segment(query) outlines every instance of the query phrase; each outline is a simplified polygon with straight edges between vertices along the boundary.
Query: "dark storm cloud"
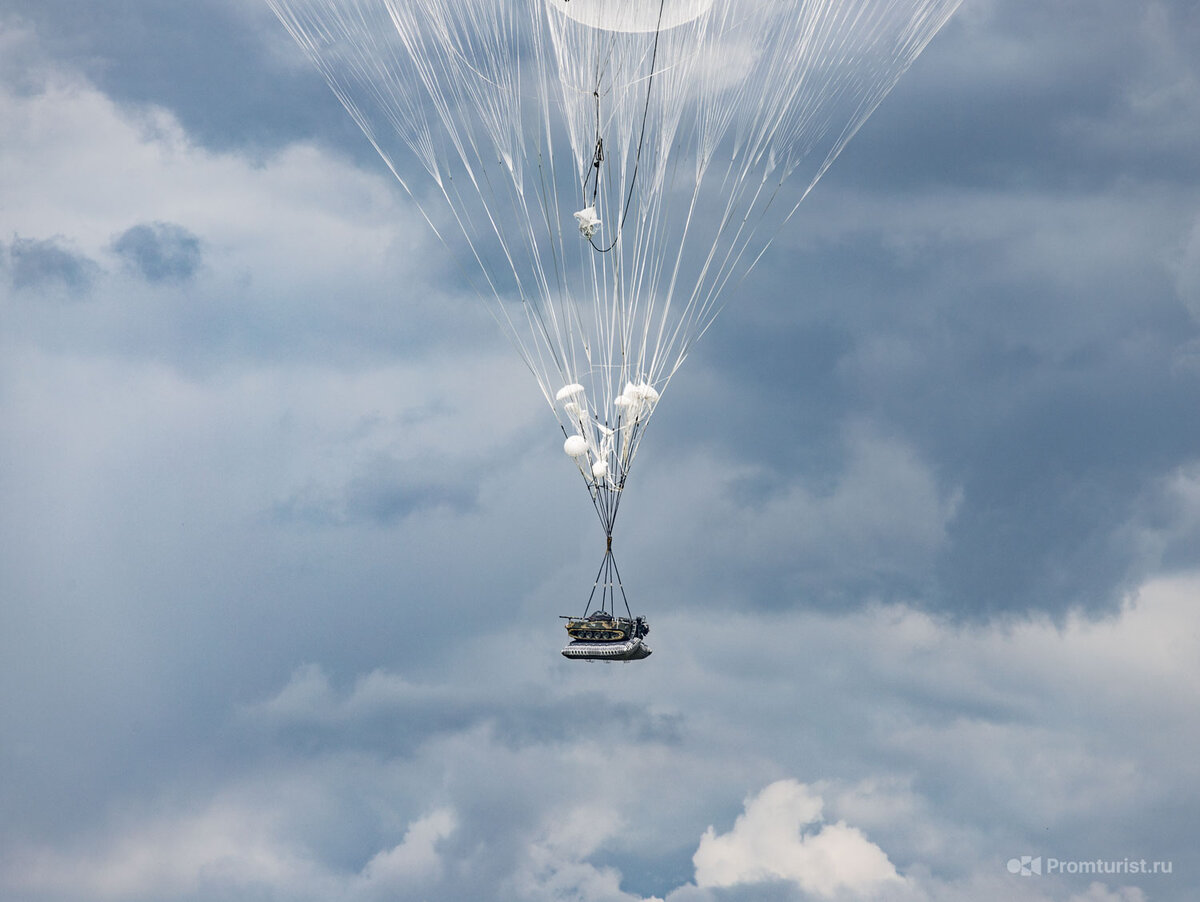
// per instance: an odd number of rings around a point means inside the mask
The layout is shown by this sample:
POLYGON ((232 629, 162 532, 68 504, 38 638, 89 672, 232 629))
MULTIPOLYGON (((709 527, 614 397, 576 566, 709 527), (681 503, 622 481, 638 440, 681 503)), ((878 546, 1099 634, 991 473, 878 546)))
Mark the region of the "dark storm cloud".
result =
POLYGON ((1101 185, 1133 175, 1153 181, 1197 178, 1200 162, 1193 150, 1200 140, 1200 16, 1189 0, 1143 4, 1106 0, 1078 8, 1032 0, 978 0, 966 3, 847 148, 827 177, 831 184, 867 185, 883 193, 917 184, 1012 185, 1060 188, 1066 185, 1101 185))
POLYGON ((356 477, 335 497, 316 492, 302 491, 274 507, 274 514, 282 521, 308 522, 314 524, 330 524, 366 521, 381 525, 391 524, 417 514, 440 508, 457 513, 467 513, 477 508, 478 490, 469 484, 442 481, 422 482, 410 473, 375 473, 356 477))
POLYGON ((421 513, 439 509, 454 516, 479 511, 479 484, 483 477, 481 469, 472 464, 462 465, 456 473, 452 460, 398 460, 390 456, 378 456, 361 467, 340 486, 323 490, 311 487, 296 492, 273 508, 275 515, 283 522, 291 520, 316 524, 342 524, 364 522, 384 527, 421 513))
POLYGON ((460 514, 478 508, 478 489, 459 480, 431 481, 421 482, 411 471, 393 462, 384 462, 373 467, 367 472, 351 481, 346 490, 346 505, 348 516, 355 518, 361 517, 380 523, 388 523, 432 508, 443 507, 460 514))
MULTIPOLYGON (((77 252, 62 238, 38 239, 16 237, 7 247, 7 253, 2 256, 7 258, 7 267, 13 288, 35 290, 50 287, 66 288, 71 294, 82 294, 89 288, 101 268, 84 254, 77 252)), ((0 253, 5 250, 0 245, 0 253)))
POLYGON ((122 233, 112 244, 112 250, 145 279, 151 282, 184 281, 193 276, 201 264, 202 256, 200 239, 184 227, 172 223, 154 222, 134 226, 122 233))
MULTIPOLYGON (((1160 562, 1130 539, 1130 529, 1150 516, 1162 482, 1194 458, 1200 439, 1194 409, 1200 382, 1191 360, 1200 330, 1180 291, 1179 266, 1200 202, 1197 162, 1200 54, 1192 53, 1200 28, 1194 4, 1105 4, 1083 10, 1020 2, 967 4, 812 194, 690 360, 655 428, 676 433, 667 443, 716 446, 755 466, 747 501, 785 491, 798 480, 819 496, 846 472, 845 422, 859 419, 909 444, 957 504, 937 556, 914 560, 903 576, 877 559, 826 574, 808 565, 805 598, 902 597, 973 617, 1007 611, 1107 609, 1160 562), (722 379, 702 385, 687 378, 706 366, 719 369, 722 379), (722 411, 720 431, 704 413, 714 404, 722 411)), ((763 596, 778 602, 789 595, 763 575, 763 596)), ((1172 543, 1174 565, 1196 566, 1200 556, 1182 554, 1172 543)))
POLYGON ((383 753, 408 755, 439 737, 460 733, 486 724, 496 742, 510 749, 563 742, 585 741, 599 731, 615 742, 673 746, 681 743, 684 717, 647 711, 643 706, 626 701, 596 697, 585 687, 547 695, 534 685, 509 684, 502 689, 486 686, 466 688, 450 684, 419 684, 379 670, 359 678, 352 687, 338 687, 320 667, 306 666, 294 673, 285 689, 274 698, 245 709, 245 722, 252 730, 278 734, 278 742, 308 754, 319 750, 371 749, 383 753), (575 715, 584 706, 590 715, 585 721, 575 715))
MULTIPOLYGON (((895 253, 858 241, 854 247, 793 255, 777 278, 768 266, 761 275, 767 289, 746 300, 747 307, 807 303, 809 312, 786 321, 769 311, 732 308, 695 356, 698 366, 717 366, 728 381, 722 395, 683 379, 657 424, 670 444, 724 446, 756 466, 755 476, 739 483, 744 506, 778 494, 799 478, 816 493, 828 492, 846 470, 845 420, 857 416, 912 444, 948 492, 962 492, 937 557, 915 562, 906 580, 876 559, 845 571, 836 569, 811 589, 845 604, 849 597, 909 597, 970 616, 1013 610, 1108 609, 1156 564, 1127 534, 1161 481, 1193 459, 1200 444, 1200 422, 1194 415, 1200 375, 1178 364, 1200 333, 1169 285, 1152 241, 1137 249, 1130 259, 1103 263, 1104 245, 1096 247, 1095 274, 1045 273, 1046 280, 999 281, 989 258, 1003 245, 942 246, 977 276, 967 292, 953 283, 923 284, 895 253), (704 413, 714 403, 722 410, 724 429, 713 432, 704 413)), ((777 601, 788 596, 776 587, 763 594, 777 601)))
MULTIPOLYGON (((1200 424, 1192 413, 1200 390, 1200 380, 1181 378, 1171 369, 1168 344, 1165 358, 1152 353, 1140 360, 1077 366, 1072 378, 1019 402, 974 436, 963 478, 964 502, 950 528, 950 541, 939 565, 946 601, 970 597, 979 610, 1036 608, 1060 612, 1075 604, 1089 608, 1112 607, 1160 562, 1146 559, 1127 532, 1160 480, 1193 458, 1200 443, 1200 424)), ((1199 563, 1194 554, 1187 566, 1199 563)))
MULTIPOLYGON (((318 136, 366 159, 370 149, 312 67, 290 66, 294 46, 265 3, 212 0, 181 4, 142 0, 119 3, 96 3, 91 0, 9 0, 0 14, 9 25, 30 24, 36 32, 42 51, 63 68, 81 72, 118 103, 162 105, 175 115, 194 140, 212 148, 270 152, 296 139, 318 136), (271 52, 282 45, 286 54, 271 52)), ((27 74, 21 76, 26 90, 34 88, 27 74)))

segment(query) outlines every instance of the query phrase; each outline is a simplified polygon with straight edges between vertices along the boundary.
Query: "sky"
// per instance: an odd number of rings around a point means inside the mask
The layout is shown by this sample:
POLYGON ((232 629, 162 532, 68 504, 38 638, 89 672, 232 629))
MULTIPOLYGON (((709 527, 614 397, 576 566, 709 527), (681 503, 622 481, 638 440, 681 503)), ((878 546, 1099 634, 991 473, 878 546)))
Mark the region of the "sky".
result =
POLYGON ((600 530, 535 384, 399 187, 266 7, 256 0, 0 0, 0 895, 15 902, 319 900, 690 902, 757 900, 1179 902, 1200 896, 1200 338, 1200 11, 1191 0, 968 0, 840 157, 673 380, 642 446, 614 543, 633 605, 651 618, 653 657, 623 666, 565 661, 559 615, 577 612, 603 550, 600 530))

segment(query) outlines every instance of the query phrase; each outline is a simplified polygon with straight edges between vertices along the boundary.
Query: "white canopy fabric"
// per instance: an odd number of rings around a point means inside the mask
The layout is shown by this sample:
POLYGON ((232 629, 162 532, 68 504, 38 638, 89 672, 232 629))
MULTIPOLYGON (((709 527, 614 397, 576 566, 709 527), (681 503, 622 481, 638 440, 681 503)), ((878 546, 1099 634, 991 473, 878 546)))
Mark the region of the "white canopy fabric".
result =
POLYGON ((308 54, 456 258, 535 376, 565 435, 582 437, 587 451, 576 461, 609 533, 641 435, 667 383, 749 270, 839 153, 957 7, 957 0, 317 0, 266 0, 308 54))

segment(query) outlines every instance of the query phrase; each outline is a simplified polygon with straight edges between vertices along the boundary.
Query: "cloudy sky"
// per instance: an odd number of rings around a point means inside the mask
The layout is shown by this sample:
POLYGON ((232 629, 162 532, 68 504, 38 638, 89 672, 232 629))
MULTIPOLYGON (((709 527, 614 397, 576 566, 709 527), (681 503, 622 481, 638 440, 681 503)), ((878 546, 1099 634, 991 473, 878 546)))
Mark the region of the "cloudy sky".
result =
POLYGON ((733 902, 737 900, 1193 900, 1200 892, 1200 109, 1200 14, 1193 0, 969 0, 842 156, 674 381, 644 442, 618 532, 622 576, 653 626, 654 657, 622 667, 564 661, 558 615, 578 608, 603 547, 593 513, 533 382, 386 171, 264 5, 254 0, 0 0, 0 895, 11 900, 518 900, 733 902))

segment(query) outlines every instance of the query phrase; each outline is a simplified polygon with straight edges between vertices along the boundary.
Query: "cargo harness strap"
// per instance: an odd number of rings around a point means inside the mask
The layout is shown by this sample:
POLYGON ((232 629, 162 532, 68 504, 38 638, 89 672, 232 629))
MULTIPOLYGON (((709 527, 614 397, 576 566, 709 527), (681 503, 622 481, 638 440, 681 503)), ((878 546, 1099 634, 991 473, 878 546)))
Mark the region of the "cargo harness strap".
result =
POLYGON ((596 610, 603 612, 609 612, 616 616, 616 603, 618 591, 628 617, 632 620, 633 616, 622 585, 612 548, 611 533, 607 535, 606 551, 598 572, 583 615, 586 618, 596 600, 597 589, 601 593, 596 610))

